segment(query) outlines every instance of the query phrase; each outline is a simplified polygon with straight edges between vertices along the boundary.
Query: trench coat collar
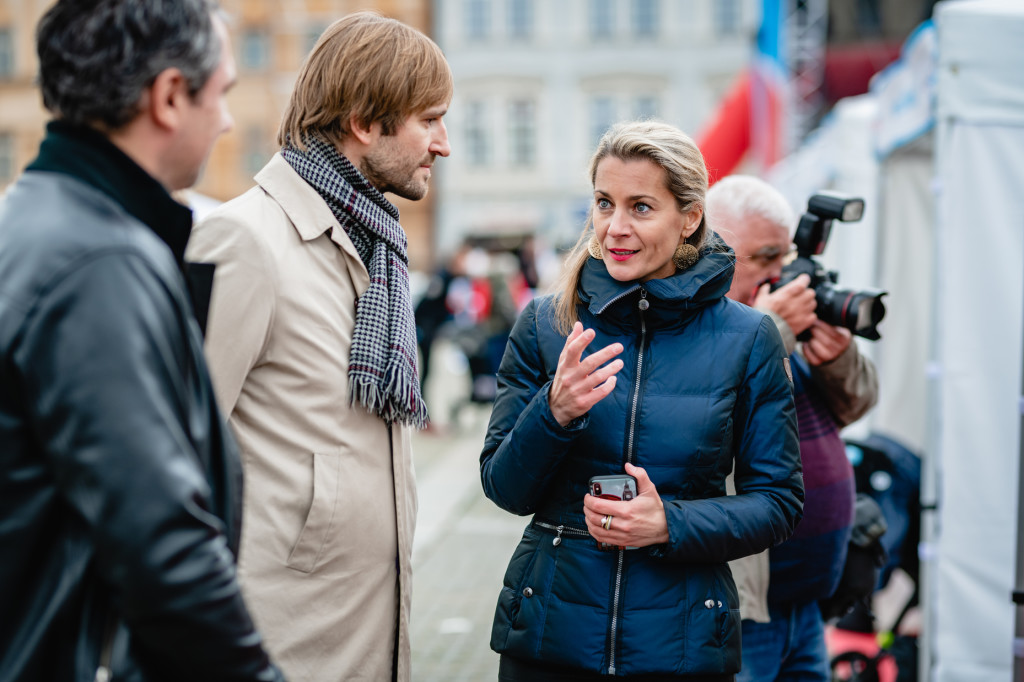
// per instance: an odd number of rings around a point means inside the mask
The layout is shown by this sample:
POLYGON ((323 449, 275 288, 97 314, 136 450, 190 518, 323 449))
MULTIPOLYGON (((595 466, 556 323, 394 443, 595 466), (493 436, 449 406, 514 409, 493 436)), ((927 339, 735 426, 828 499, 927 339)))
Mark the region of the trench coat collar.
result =
POLYGON ((346 256, 356 290, 361 294, 369 285, 369 274, 353 244, 327 204, 315 189, 296 172, 280 153, 276 153, 266 165, 255 177, 257 183, 285 212, 303 242, 310 242, 326 234, 346 256))
POLYGON ((291 220, 296 230, 304 241, 312 241, 326 232, 342 228, 328 206, 314 189, 295 172, 280 153, 276 153, 267 164, 255 177, 256 181, 283 209, 291 220))

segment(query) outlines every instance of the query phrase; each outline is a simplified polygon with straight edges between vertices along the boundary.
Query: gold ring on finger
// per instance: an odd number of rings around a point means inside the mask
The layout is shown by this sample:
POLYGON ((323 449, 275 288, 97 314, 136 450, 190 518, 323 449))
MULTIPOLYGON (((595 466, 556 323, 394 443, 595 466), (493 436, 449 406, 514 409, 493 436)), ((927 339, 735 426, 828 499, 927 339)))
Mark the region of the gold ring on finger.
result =
POLYGON ((612 523, 613 517, 612 515, 606 515, 602 521, 602 527, 606 530, 611 530, 612 523))

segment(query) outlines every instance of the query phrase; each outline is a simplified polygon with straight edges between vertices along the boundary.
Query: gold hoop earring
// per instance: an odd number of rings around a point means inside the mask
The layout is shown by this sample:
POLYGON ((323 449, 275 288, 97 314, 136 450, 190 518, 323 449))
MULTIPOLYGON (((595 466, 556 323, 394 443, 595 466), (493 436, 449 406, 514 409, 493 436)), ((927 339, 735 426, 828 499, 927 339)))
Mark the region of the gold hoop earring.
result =
POLYGON ((600 244, 595 235, 588 243, 588 251, 591 256, 596 259, 601 260, 603 259, 603 255, 600 244))
POLYGON ((682 242, 676 249, 673 255, 673 261, 678 270, 685 270, 693 266, 699 260, 699 254, 697 248, 688 243, 682 242))

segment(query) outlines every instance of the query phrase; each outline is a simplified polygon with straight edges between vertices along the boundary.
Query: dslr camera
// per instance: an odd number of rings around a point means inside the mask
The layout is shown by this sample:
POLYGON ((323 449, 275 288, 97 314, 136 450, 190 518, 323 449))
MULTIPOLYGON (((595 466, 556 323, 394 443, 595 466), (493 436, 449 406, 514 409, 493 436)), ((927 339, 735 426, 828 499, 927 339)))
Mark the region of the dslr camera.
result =
MULTIPOLYGON (((818 318, 827 324, 847 328, 854 334, 870 340, 879 340, 877 326, 884 316, 885 308, 881 299, 887 292, 876 290, 860 290, 846 289, 835 286, 839 276, 835 270, 827 271, 813 256, 823 253, 829 237, 833 220, 854 222, 863 218, 864 200, 823 192, 809 197, 807 210, 801 217, 794 238, 796 257, 784 266, 779 280, 770 286, 773 292, 802 274, 810 276, 810 287, 815 291, 817 304, 815 312, 818 318)), ((797 337, 804 342, 811 337, 808 329, 797 337)))

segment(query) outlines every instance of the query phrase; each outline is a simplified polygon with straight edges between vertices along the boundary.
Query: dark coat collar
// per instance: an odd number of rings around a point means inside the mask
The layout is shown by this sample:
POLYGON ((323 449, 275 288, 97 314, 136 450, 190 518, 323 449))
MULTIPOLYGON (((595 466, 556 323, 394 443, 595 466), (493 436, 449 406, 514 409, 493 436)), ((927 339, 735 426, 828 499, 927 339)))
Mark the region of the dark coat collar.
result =
POLYGON ((69 175, 99 190, 117 202, 130 214, 149 227, 169 247, 181 268, 192 225, 192 214, 190 209, 175 201, 162 185, 98 131, 84 126, 77 126, 61 121, 52 121, 47 126, 47 134, 40 146, 39 156, 26 169, 30 171, 47 171, 69 175))
POLYGON ((696 264, 667 278, 649 280, 641 284, 637 281, 623 282, 612 279, 602 261, 590 257, 584 266, 579 292, 582 301, 591 313, 612 320, 631 313, 642 287, 652 304, 651 316, 656 318, 665 317, 666 321, 678 320, 688 312, 698 310, 723 298, 730 288, 735 266, 734 252, 717 234, 712 233, 696 264))

